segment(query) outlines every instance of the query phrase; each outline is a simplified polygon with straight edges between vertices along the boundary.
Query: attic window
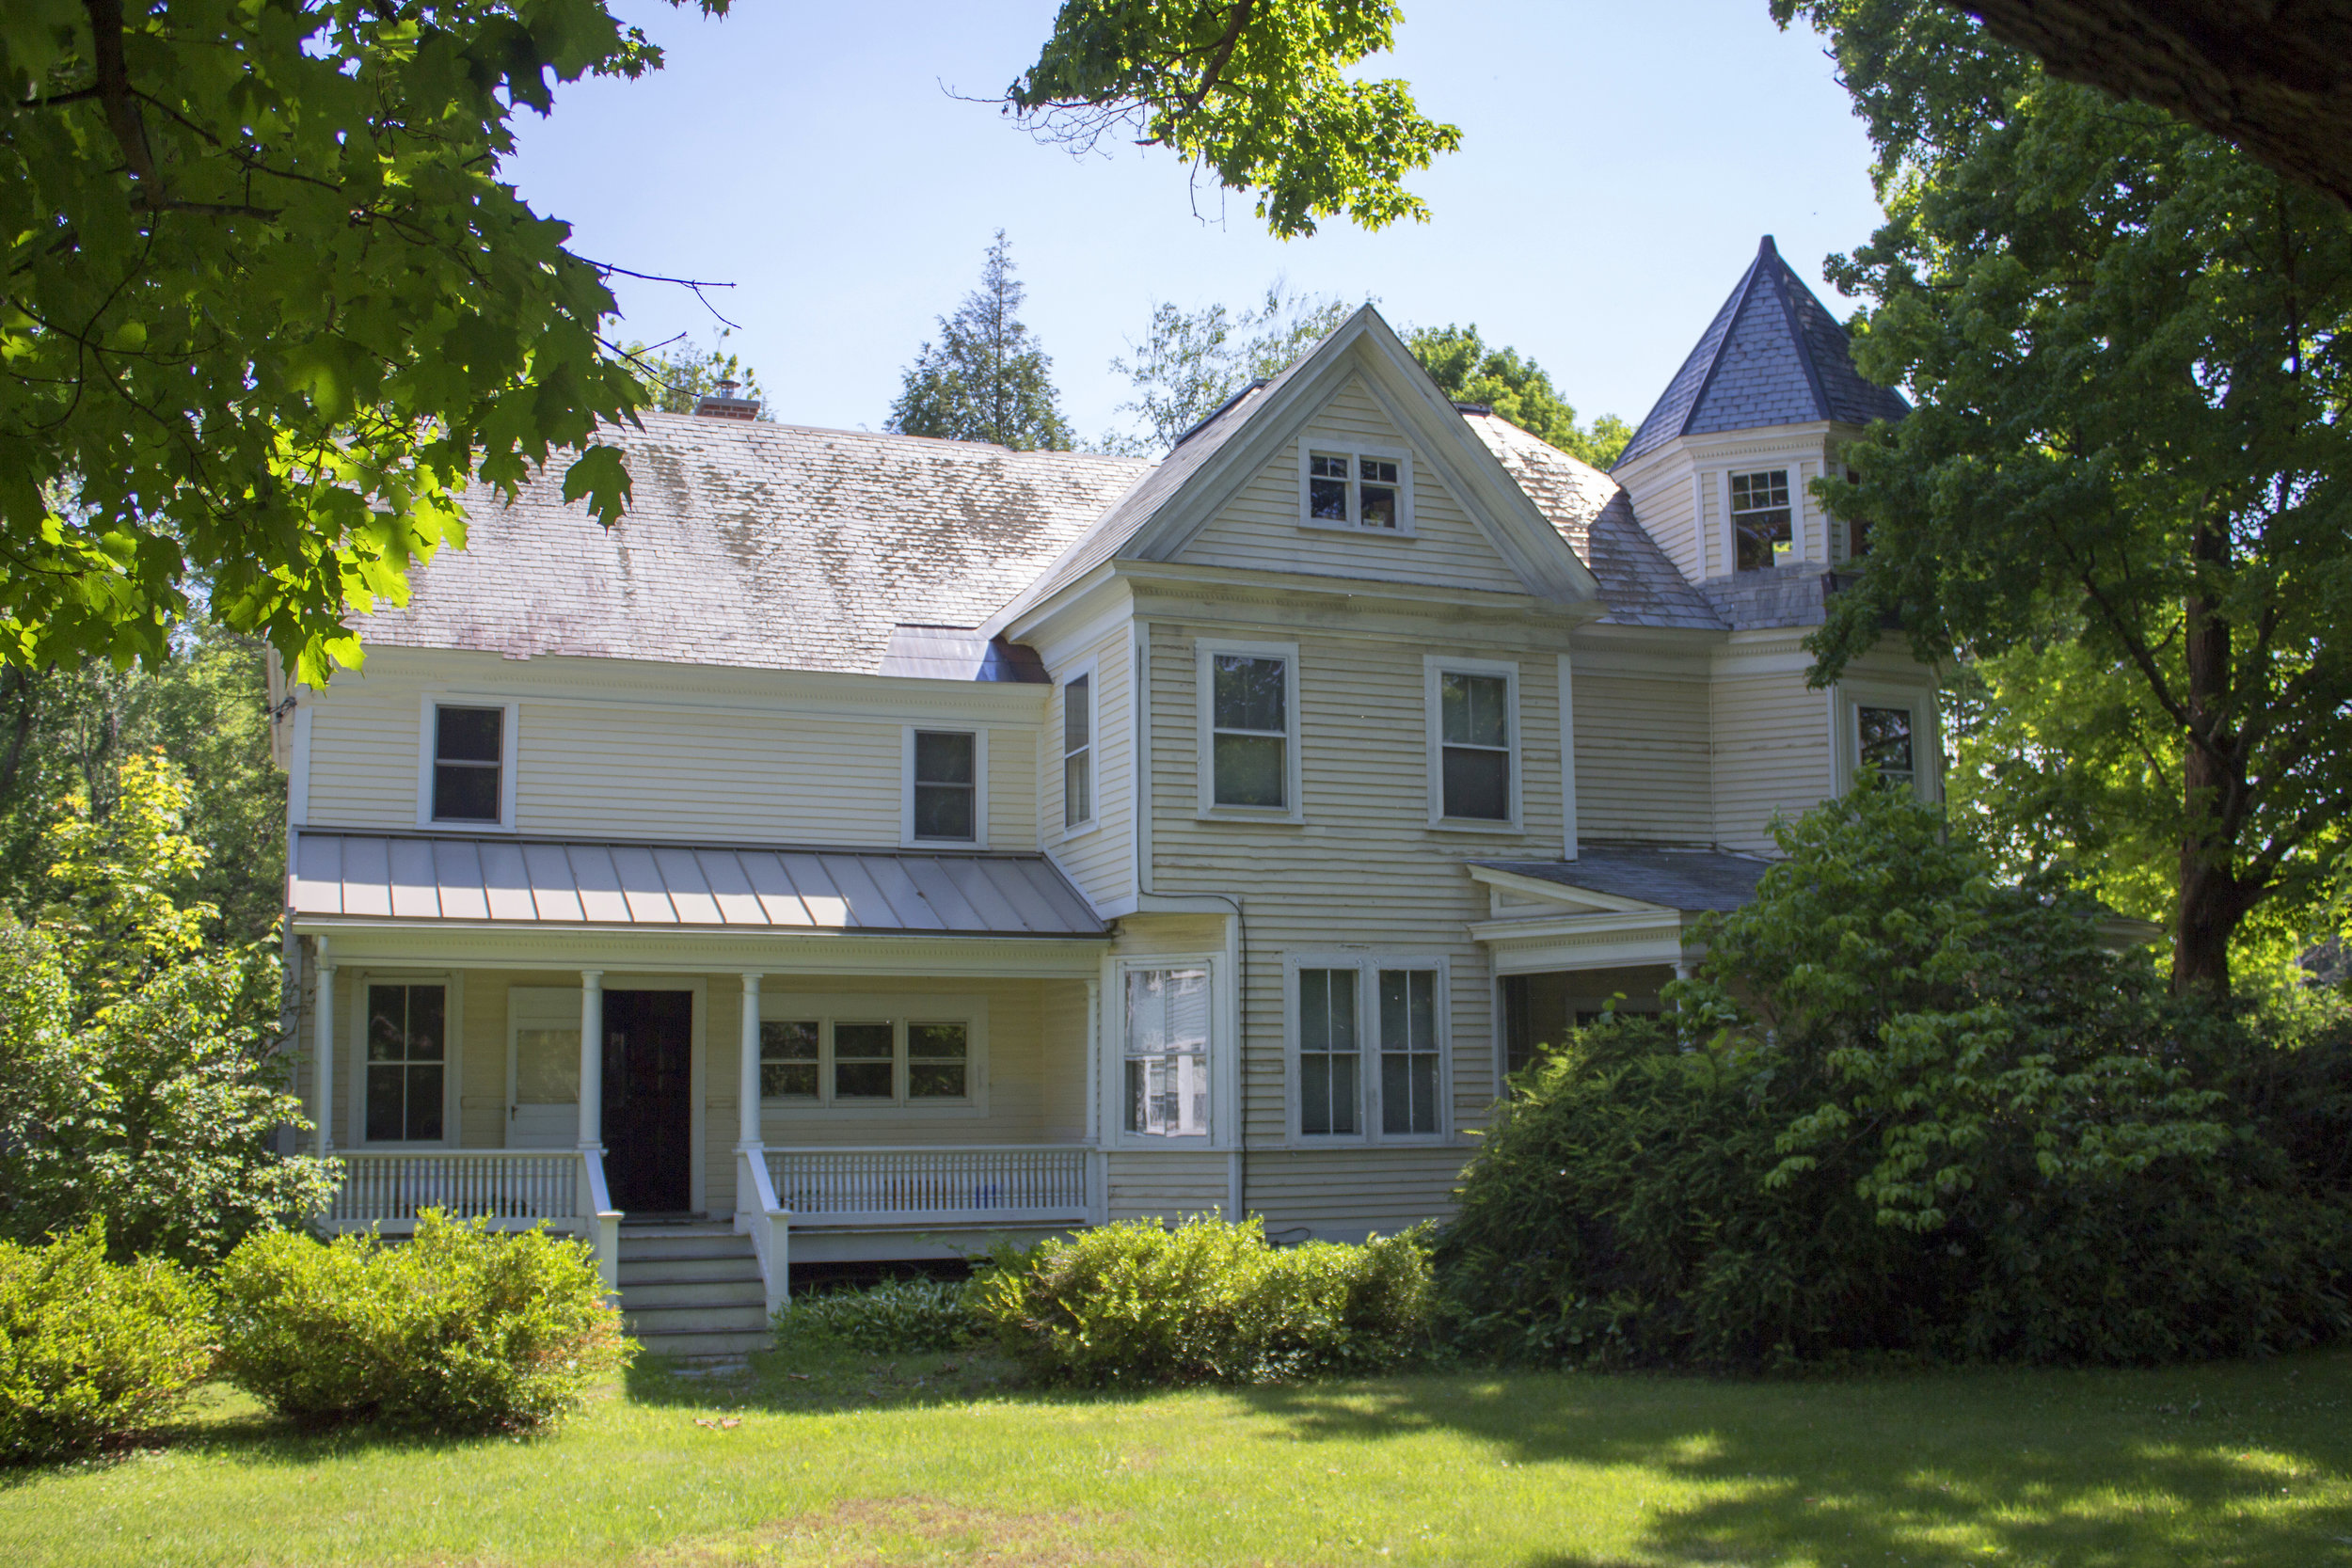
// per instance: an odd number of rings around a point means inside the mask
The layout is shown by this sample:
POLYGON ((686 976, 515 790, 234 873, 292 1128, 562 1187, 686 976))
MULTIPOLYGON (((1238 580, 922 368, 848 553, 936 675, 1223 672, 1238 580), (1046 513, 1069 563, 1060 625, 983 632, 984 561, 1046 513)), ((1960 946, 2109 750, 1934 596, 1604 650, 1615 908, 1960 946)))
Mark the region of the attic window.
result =
POLYGON ((1316 447, 1302 449, 1302 524, 1312 527, 1356 529, 1399 534, 1410 534, 1410 460, 1404 452, 1385 449, 1353 450, 1316 447))
POLYGON ((1788 477, 1786 468, 1731 475, 1731 517, 1735 533, 1737 570, 1752 572, 1793 561, 1793 536, 1788 477))

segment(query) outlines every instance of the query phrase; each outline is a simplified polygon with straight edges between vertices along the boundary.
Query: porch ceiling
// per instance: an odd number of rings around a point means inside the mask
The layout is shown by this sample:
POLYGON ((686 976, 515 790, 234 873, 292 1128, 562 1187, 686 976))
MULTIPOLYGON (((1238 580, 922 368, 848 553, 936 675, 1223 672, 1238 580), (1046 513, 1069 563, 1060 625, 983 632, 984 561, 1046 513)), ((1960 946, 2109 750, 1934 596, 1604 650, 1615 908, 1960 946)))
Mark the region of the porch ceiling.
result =
POLYGON ((452 921, 524 927, 637 927, 775 933, 794 931, 1086 938, 1105 936, 1108 928, 1051 863, 1040 855, 821 850, 360 833, 299 831, 287 894, 293 915, 425 924, 452 921))

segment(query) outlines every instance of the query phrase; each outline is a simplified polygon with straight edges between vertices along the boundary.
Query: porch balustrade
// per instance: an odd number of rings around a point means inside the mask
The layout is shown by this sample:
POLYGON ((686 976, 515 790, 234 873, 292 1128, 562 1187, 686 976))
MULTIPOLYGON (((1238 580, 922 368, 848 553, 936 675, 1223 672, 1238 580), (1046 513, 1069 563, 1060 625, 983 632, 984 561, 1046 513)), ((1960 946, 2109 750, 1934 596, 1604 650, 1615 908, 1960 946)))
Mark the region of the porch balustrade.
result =
POLYGON ((525 1226, 546 1220, 557 1230, 578 1229, 582 1159, 579 1151, 447 1151, 338 1152, 345 1172, 327 1216, 336 1228, 379 1224, 404 1228, 413 1223, 421 1210, 437 1208, 456 1218, 525 1226))
POLYGON ((764 1151, 777 1202, 796 1227, 957 1221, 1009 1224, 1085 1223, 1091 1212, 1094 1164, 1084 1146, 986 1148, 921 1148, 764 1151))

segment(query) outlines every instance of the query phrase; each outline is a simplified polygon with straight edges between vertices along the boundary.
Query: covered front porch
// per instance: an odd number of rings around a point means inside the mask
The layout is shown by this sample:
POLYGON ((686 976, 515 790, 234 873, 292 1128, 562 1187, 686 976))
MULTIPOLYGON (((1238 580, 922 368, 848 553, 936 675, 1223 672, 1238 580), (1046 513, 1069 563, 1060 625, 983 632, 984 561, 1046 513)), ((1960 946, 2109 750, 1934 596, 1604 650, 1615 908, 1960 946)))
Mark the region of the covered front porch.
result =
POLYGON ((628 1233, 650 1235, 644 1222, 718 1221, 755 1251, 769 1310, 785 1299, 791 1261, 940 1255, 1001 1233, 1037 1233, 1099 1222, 1107 1199, 1094 1050, 1106 927, 1037 856, 815 854, 304 834, 297 845, 293 928, 305 939, 304 1090, 314 1109, 319 1148, 346 1173, 325 1224, 402 1233, 429 1207, 516 1228, 542 1224, 589 1240, 611 1288, 622 1289, 628 1233))

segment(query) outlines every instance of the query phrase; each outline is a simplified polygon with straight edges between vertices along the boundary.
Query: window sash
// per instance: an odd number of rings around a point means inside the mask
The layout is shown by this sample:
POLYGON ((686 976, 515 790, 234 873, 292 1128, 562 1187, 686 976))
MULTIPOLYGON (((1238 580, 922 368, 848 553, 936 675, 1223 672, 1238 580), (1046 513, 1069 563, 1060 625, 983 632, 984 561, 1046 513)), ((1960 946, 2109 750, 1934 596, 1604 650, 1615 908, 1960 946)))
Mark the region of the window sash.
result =
POLYGON ((1908 708, 1858 704, 1856 709, 1856 768, 1876 766, 1882 784, 1909 787, 1916 781, 1915 731, 1913 712, 1908 708))
POLYGON ((1303 505, 1307 522, 1386 531, 1400 531, 1406 523, 1406 462, 1403 458, 1361 452, 1309 449, 1303 505))
POLYGON ((969 731, 917 731, 914 736, 913 780, 913 837, 948 842, 977 842, 977 737, 969 731))
POLYGON ((1360 1047, 1357 1023, 1358 972, 1352 968, 1323 968, 1298 971, 1298 1020, 1301 1106, 1299 1131, 1304 1136, 1354 1135, 1361 1130, 1359 1118, 1360 1047))
POLYGON ((439 1142, 444 1138, 448 1056, 446 988, 438 984, 373 983, 367 987, 367 1026, 363 1039, 362 1119, 367 1142, 439 1142))
POLYGON ((1507 823, 1515 819, 1513 794, 1516 769, 1513 716, 1514 683, 1506 673, 1440 669, 1437 670, 1438 815, 1440 818, 1507 823))
POLYGON ((910 1106, 945 1103, 974 1104, 981 1041, 977 1015, 893 1011, 886 1006, 877 1009, 852 1008, 837 1013, 823 1011, 760 1020, 760 1101, 806 1107, 910 1106))
POLYGON ((1784 468, 1731 475, 1731 516, 1735 539, 1736 567, 1740 570, 1756 570, 1775 566, 1785 558, 1794 558, 1793 515, 1788 472, 1784 468))
POLYGON ((1209 656, 1212 800, 1216 805, 1284 810, 1289 806, 1290 659, 1280 656, 1214 652, 1209 656))
POLYGON ((1344 963, 1310 961, 1294 970, 1293 1024, 1295 1052, 1295 1135, 1300 1138, 1354 1137, 1367 1139, 1433 1137, 1444 1132, 1444 1026, 1440 965, 1418 959, 1399 962, 1368 958, 1344 963), (1368 1015, 1363 1007, 1367 990, 1373 1005, 1368 1015))
POLYGON ((1143 1137, 1204 1137, 1210 1131, 1212 990, 1205 965, 1127 970, 1122 1003, 1122 1125, 1128 1135, 1143 1137))
POLYGON ((1075 827, 1092 820, 1091 784, 1091 734, 1092 724, 1090 674, 1080 674, 1064 686, 1064 828, 1075 827))
POLYGON ((503 734, 505 716, 504 708, 436 704, 431 813, 435 821, 498 822, 502 819, 503 734))

